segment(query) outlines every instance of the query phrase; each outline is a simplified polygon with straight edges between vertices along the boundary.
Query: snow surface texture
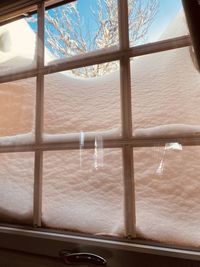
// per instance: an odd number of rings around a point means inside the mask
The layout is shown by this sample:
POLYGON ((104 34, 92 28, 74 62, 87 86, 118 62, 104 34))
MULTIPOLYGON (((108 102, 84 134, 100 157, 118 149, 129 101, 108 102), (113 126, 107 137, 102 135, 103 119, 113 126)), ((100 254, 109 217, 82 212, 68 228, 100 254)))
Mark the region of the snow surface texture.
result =
POLYGON ((36 40, 35 35, 27 25, 25 21, 22 19, 4 26, 0 26, 0 59, 1 69, 0 76, 4 75, 8 73, 10 74, 14 73, 20 69, 23 70, 27 70, 27 69, 35 66, 35 62, 34 57, 35 59, 36 40), (23 36, 26 36, 26 39, 20 37, 23 31, 23 36), (17 70, 16 68, 17 65, 17 70))
MULTIPOLYGON (((45 128, 44 141, 56 142, 60 139, 64 140, 81 139, 80 150, 73 151, 44 152, 43 210, 42 217, 43 225, 48 227, 61 228, 96 234, 107 234, 123 236, 124 232, 123 217, 123 194, 122 157, 120 149, 102 149, 102 138, 118 137, 120 133, 120 110, 119 71, 101 78, 89 79, 77 79, 62 73, 45 76, 45 128), (96 148, 91 150, 84 150, 84 138, 96 139, 96 148)), ((137 236, 156 241, 178 245, 195 246, 200 247, 200 200, 199 196, 200 178, 200 147, 184 147, 176 143, 160 147, 134 149, 136 194, 137 236)), ((161 136, 165 134, 172 136, 178 133, 185 135, 191 134, 200 135, 200 120, 199 116, 200 108, 200 77, 192 62, 189 48, 183 48, 136 58, 132 63, 132 73, 134 133, 137 136, 161 136)), ((0 197, 1 209, 0 216, 2 221, 30 223, 32 216, 33 171, 33 153, 0 154, 0 174, 1 192, 0 197)), ((35 79, 28 79, 0 85, 1 100, 0 125, 1 145, 20 143, 29 143, 33 142, 34 115, 35 79)), ((185 34, 187 30, 180 14, 166 31, 165 37, 171 36, 175 30, 175 36, 185 34)), ((4 50, 6 46, 1 44, 6 38, 9 43, 9 36, 0 37, 1 53, 5 54, 0 59, 0 68, 4 69, 5 64, 9 64, 10 54, 4 50)), ((12 25, 6 29, 12 37, 12 25)), ((23 63, 23 55, 19 53, 18 56, 23 63)))
MULTIPOLYGON (((36 47, 36 36, 35 34, 24 19, 19 20, 0 27, 0 60, 1 68, 0 77, 7 74, 11 74, 10 75, 19 71, 32 69, 32 68, 36 67, 36 59, 35 55, 36 47), (23 39, 22 36, 22 32, 23 34, 23 39)), ((50 55, 49 51, 45 48, 45 63, 47 64, 51 59, 51 61, 55 58, 50 55)))

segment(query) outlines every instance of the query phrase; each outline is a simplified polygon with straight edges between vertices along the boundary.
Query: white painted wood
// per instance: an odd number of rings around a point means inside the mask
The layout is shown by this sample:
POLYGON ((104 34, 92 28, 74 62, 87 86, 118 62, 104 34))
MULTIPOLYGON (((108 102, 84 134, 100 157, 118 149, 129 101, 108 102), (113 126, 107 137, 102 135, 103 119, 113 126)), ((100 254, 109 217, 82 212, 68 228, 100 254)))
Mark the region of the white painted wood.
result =
MULTIPOLYGON (((179 143, 183 145, 184 146, 200 146, 200 136, 198 137, 188 136, 187 138, 180 136, 182 135, 172 137, 152 138, 136 138, 134 137, 130 139, 113 139, 105 140, 104 138, 104 148, 118 148, 122 147, 126 145, 130 145, 132 147, 156 147, 165 146, 166 143, 179 143)), ((47 151, 66 150, 70 150, 79 149, 80 143, 77 141, 72 141, 68 142, 45 143, 38 145, 35 144, 31 145, 19 145, 11 146, 13 145, 5 146, 0 146, 0 153, 24 152, 33 151, 47 151)), ((94 147, 94 142, 92 141, 85 141, 84 145, 84 149, 93 149, 94 147)))
POLYGON ((1 77, 0 78, 0 83, 2 83, 33 77, 37 75, 37 73, 44 74, 44 75, 61 71, 68 70, 75 68, 78 68, 112 61, 119 60, 123 57, 126 56, 130 58, 158 52, 190 46, 191 45, 191 41, 189 36, 184 36, 146 44, 138 46, 132 47, 128 49, 123 50, 117 47, 113 47, 101 50, 95 52, 90 52, 79 56, 75 56, 61 60, 61 61, 57 60, 53 62, 47 66, 41 67, 40 69, 34 68, 29 70, 17 72, 17 70, 13 73, 9 73, 1 77))
MULTIPOLYGON (((124 210, 125 230, 126 236, 130 238, 136 237, 135 224, 136 226, 135 205, 135 192, 134 183, 133 160, 133 153, 131 145, 126 145, 122 147, 123 163, 124 189, 124 210)), ((130 59, 125 54, 120 60, 120 80, 121 102, 121 112, 122 134, 123 138, 125 138, 129 140, 132 136, 132 115, 131 106, 132 108, 131 99, 131 86, 130 63, 130 59)), ((118 0, 118 10, 119 32, 119 45, 121 50, 129 50, 129 38, 128 15, 128 0, 118 0)))
MULTIPOLYGON (((33 223, 34 226, 39 227, 41 226, 42 202, 42 187, 43 165, 43 152, 39 150, 35 152, 34 176, 34 190, 33 223)), ((43 120, 44 98, 44 77, 41 73, 37 75, 36 99, 36 105, 35 114, 36 112, 35 119, 36 117, 35 124, 35 141, 36 145, 40 145, 42 141, 43 125, 43 120)), ((45 8, 44 3, 38 4, 38 22, 37 45, 37 67, 38 69, 44 66, 44 16, 45 8)))

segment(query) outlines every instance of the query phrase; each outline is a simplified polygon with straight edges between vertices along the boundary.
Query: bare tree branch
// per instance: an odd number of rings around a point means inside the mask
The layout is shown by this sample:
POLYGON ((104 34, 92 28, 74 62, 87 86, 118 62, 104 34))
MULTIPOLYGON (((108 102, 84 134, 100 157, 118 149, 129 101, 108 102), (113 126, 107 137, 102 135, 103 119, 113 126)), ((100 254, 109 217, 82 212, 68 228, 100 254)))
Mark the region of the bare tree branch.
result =
MULTIPOLYGON (((76 2, 50 10, 46 12, 46 25, 45 29, 46 35, 46 41, 47 45, 53 54, 58 58, 69 57, 74 55, 81 54, 100 49, 117 45, 119 41, 118 36, 118 13, 117 0, 96 0, 96 7, 90 8, 91 16, 90 21, 93 19, 96 30, 89 30, 89 21, 86 28, 83 19, 80 15, 77 8, 76 2)), ((137 45, 145 41, 149 29, 157 13, 159 4, 159 0, 129 0, 129 25, 130 45, 137 45)), ((118 64, 114 62, 91 66, 90 67, 72 70, 75 75, 83 77, 94 77, 106 74, 118 68, 118 64)))

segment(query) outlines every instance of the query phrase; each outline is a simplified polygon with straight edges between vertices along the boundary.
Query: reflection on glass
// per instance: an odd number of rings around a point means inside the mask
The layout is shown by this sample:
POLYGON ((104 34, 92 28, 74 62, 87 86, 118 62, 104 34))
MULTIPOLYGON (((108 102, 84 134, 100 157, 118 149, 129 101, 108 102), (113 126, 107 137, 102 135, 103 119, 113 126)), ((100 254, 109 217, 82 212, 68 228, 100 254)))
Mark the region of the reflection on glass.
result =
POLYGON ((45 25, 46 29, 45 33, 46 47, 48 48, 52 55, 45 53, 49 57, 49 61, 56 59, 64 58, 87 53, 93 51, 114 46, 118 44, 118 15, 117 0, 108 1, 96 0, 77 0, 77 1, 54 8, 50 10, 46 11, 46 20, 45 25))
POLYGON ((45 94, 44 117, 44 133, 45 131, 44 139, 50 141, 74 139, 76 141, 89 139, 93 139, 98 136, 102 136, 103 139, 120 136, 121 131, 120 130, 120 99, 119 76, 119 69, 118 71, 100 78, 88 79, 76 78, 76 77, 64 72, 45 76, 45 94))
POLYGON ((45 226, 53 228, 58 228, 82 232, 103 235, 124 235, 123 208, 123 187, 122 164, 122 157, 120 149, 104 149, 104 160, 103 165, 97 167, 93 164, 96 153, 95 149, 84 150, 82 157, 82 166, 80 166, 79 155, 79 151, 71 151, 49 152, 44 152, 44 174, 43 197, 43 222, 45 226))
POLYGON ((94 166, 96 170, 103 167, 104 155, 103 143, 103 139, 101 135, 97 135, 95 138, 95 143, 94 147, 95 145, 94 154, 94 166))
MULTIPOLYGON (((97 171, 98 169, 103 167, 104 155, 103 143, 103 139, 102 135, 97 135, 99 134, 95 135, 94 146, 94 157, 93 155, 94 161, 94 167, 97 171)), ((79 144, 80 142, 79 149, 80 157, 79 155, 80 161, 80 168, 81 168, 83 163, 84 149, 84 132, 81 131, 80 133, 80 137, 79 144)))
POLYGON ((160 163, 156 171, 156 174, 161 175, 162 175, 164 171, 165 161, 167 154, 168 150, 182 150, 182 145, 178 143, 174 142, 176 143, 168 143, 166 144, 161 157, 160 163))
POLYGON ((26 224, 31 224, 33 215, 33 190, 34 154, 30 152, 26 153, 12 153, 4 154, 0 153, 0 191, 1 189, 0 198, 0 222, 4 222, 26 224))
POLYGON ((31 78, 29 79, 21 80, 5 83, 0 84, 0 144, 11 144, 18 143, 18 144, 30 142, 32 140, 33 142, 34 130, 34 124, 35 102, 35 78, 31 78))
POLYGON ((200 116, 199 118, 200 108, 199 102, 200 96, 200 76, 193 63, 192 56, 192 52, 190 48, 186 47, 139 57, 134 59, 132 63, 132 108, 134 121, 133 122, 133 127, 134 135, 141 137, 160 136, 170 136, 181 135, 185 136, 192 135, 200 135, 200 116))
MULTIPOLYGON (((14 73, 34 67, 36 62, 35 60, 36 40, 36 35, 34 31, 30 26, 28 21, 24 19, 20 19, 0 27, 0 76, 8 74, 14 74, 14 73)), ((35 26, 37 23, 35 21, 35 26)))
POLYGON ((200 240, 199 228, 200 204, 199 194, 200 182, 200 151, 199 147, 184 147, 180 144, 176 143, 171 143, 161 147, 157 146, 150 148, 135 148, 134 151, 135 186, 136 190, 136 211, 137 233, 138 237, 140 237, 158 242, 167 243, 172 245, 194 247, 199 246, 200 240))

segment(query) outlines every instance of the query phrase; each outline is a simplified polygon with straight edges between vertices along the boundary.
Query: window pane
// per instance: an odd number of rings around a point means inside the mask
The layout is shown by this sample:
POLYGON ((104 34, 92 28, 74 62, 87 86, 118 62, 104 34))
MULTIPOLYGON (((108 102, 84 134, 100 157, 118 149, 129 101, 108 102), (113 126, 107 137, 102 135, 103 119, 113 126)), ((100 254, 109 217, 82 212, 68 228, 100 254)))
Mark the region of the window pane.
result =
POLYGON ((136 207, 137 233, 138 237, 169 244, 181 246, 199 246, 200 242, 200 235, 199 231, 200 225, 200 200, 199 196, 200 180, 200 151, 199 147, 184 147, 177 143, 169 143, 165 147, 143 148, 134 148, 134 161, 136 188, 136 207))
POLYGON ((50 52, 46 51, 46 58, 47 62, 56 59, 64 58, 82 54, 100 49, 107 48, 118 44, 118 17, 117 0, 108 1, 98 0, 77 0, 77 1, 54 8, 50 10, 46 11, 46 15, 45 28, 46 28, 45 35, 46 46, 50 52))
POLYGON ((34 154, 30 152, 26 153, 14 153, 4 154, 0 153, 0 182, 1 186, 0 201, 0 222, 5 222, 25 224, 32 224, 33 204, 33 180, 34 154))
POLYGON ((196 135, 200 133, 200 127, 199 129, 200 119, 199 115, 200 111, 199 99, 200 101, 200 76, 194 65, 193 52, 189 47, 187 47, 139 57, 133 60, 132 65, 132 102, 134 135, 142 137, 170 135, 171 136, 179 134, 184 136, 191 135, 196 135))
POLYGON ((77 78, 65 72, 45 76, 45 97, 44 120, 44 124, 45 140, 51 140, 62 137, 66 140, 71 139, 79 139, 81 131, 84 133, 84 138, 93 138, 97 134, 101 135, 104 138, 111 138, 120 136, 121 132, 120 120, 121 122, 120 108, 119 70, 111 74, 99 78, 89 79, 77 78), (60 134, 66 134, 64 135, 58 135, 60 134))
POLYGON ((168 1, 164 0, 150 0, 152 1, 141 0, 137 1, 133 0, 129 0, 129 25, 130 41, 130 45, 133 46, 165 39, 173 38, 188 34, 188 28, 186 22, 185 15, 183 9, 181 0, 168 1))
POLYGON ((35 78, 28 79, 22 80, 0 84, 0 144, 17 144, 33 142, 34 134, 34 130, 35 96, 35 78))
POLYGON ((43 196, 43 222, 45 226, 53 228, 58 228, 100 235, 120 235, 124 234, 123 210, 123 189, 122 166, 122 159, 121 150, 117 149, 106 149, 96 151, 92 149, 91 150, 75 151, 44 152, 44 173, 43 196))
POLYGON ((35 29, 37 22, 36 17, 30 17, 28 21, 24 19, 21 19, 2 26, 0 28, 0 76, 7 74, 12 74, 20 71, 21 70, 26 70, 35 66, 35 60, 36 40, 36 36, 33 30, 29 25, 29 21, 35 19, 35 29))

